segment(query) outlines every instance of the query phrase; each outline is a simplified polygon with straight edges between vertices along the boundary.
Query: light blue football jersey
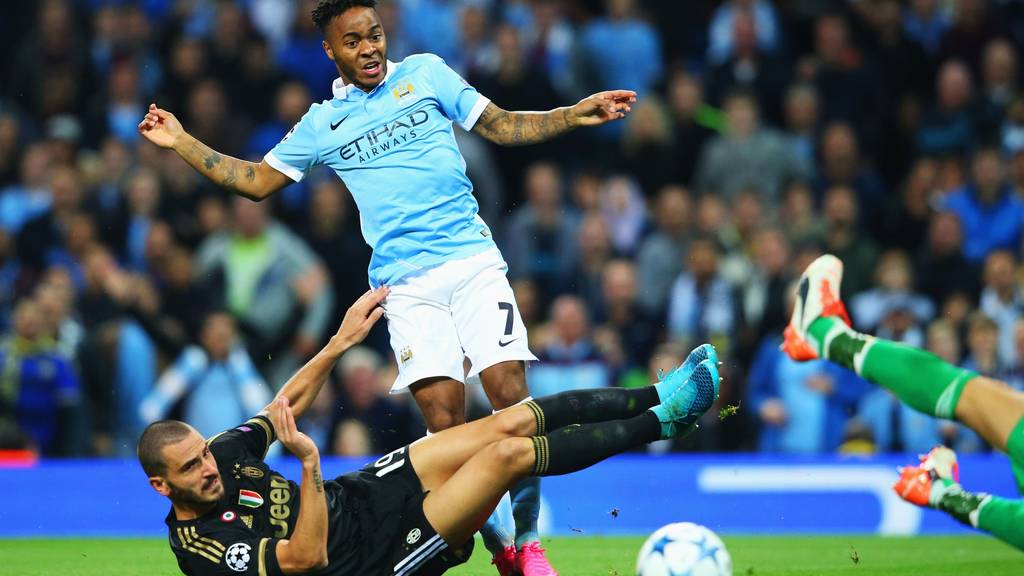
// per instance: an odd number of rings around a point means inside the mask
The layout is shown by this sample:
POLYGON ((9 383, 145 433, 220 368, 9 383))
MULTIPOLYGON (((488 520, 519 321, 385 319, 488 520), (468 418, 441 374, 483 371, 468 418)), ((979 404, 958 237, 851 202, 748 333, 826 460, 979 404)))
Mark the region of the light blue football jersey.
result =
POLYGON ((314 165, 328 165, 345 183, 358 206, 363 236, 373 251, 368 273, 371 286, 393 284, 407 274, 433 267, 449 260, 468 257, 495 247, 489 228, 478 215, 478 207, 453 130, 453 121, 470 131, 489 102, 438 57, 430 54, 417 54, 398 63, 388 62, 385 79, 368 93, 337 79, 333 86, 334 99, 313 105, 292 129, 265 157, 266 163, 298 182, 314 165))

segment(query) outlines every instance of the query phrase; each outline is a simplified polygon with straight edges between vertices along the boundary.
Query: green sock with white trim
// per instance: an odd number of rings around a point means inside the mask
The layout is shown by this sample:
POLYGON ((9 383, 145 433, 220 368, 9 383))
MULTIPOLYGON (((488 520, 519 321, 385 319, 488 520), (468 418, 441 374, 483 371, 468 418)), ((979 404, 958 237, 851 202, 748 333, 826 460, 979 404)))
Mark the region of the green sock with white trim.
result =
POLYGON ((951 365, 931 353, 906 345, 858 333, 837 317, 821 317, 812 323, 808 331, 808 339, 822 357, 854 371, 867 380, 891 391, 905 404, 923 413, 945 419, 953 419, 957 403, 965 385, 976 373, 951 365))

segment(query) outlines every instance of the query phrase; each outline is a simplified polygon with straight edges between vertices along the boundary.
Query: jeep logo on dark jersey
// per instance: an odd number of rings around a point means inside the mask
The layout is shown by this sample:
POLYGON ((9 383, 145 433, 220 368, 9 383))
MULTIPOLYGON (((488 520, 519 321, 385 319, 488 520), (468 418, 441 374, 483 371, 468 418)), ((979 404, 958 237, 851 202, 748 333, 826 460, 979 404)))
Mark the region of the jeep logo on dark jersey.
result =
POLYGON ((288 482, 280 476, 275 474, 271 476, 270 490, 269 497, 273 505, 269 508, 270 516, 269 523, 275 526, 275 537, 279 538, 283 538, 287 536, 289 526, 288 521, 291 511, 288 503, 291 499, 291 488, 288 482))
POLYGON ((403 116, 391 122, 370 130, 343 146, 340 151, 340 155, 343 160, 350 160, 355 158, 361 163, 387 152, 404 144, 418 136, 415 128, 427 122, 429 114, 426 110, 420 109, 403 116))

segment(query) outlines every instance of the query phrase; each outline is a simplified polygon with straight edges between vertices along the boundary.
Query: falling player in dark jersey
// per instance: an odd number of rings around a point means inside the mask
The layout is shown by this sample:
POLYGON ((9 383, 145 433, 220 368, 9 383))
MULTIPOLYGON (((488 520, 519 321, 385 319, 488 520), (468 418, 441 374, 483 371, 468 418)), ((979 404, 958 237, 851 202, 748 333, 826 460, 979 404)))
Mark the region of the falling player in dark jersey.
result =
POLYGON ((349 309, 337 333, 324 348, 283 386, 276 399, 261 414, 206 441, 186 423, 166 420, 150 424, 139 440, 138 457, 154 489, 171 500, 172 508, 167 517, 170 544, 182 571, 190 576, 307 574, 341 576, 436 575, 468 559, 474 536, 509 487, 528 476, 561 475, 581 470, 606 458, 645 443, 687 434, 718 397, 719 379, 714 349, 708 344, 694 349, 684 364, 647 388, 573 391, 531 401, 479 420, 445 430, 388 454, 358 471, 324 482, 317 448, 309 437, 296 430, 295 420, 313 401, 337 360, 347 349, 361 341, 383 312, 379 305, 389 291, 383 288, 368 292, 349 309), (288 480, 262 462, 268 448, 276 438, 303 463, 301 484, 288 480))

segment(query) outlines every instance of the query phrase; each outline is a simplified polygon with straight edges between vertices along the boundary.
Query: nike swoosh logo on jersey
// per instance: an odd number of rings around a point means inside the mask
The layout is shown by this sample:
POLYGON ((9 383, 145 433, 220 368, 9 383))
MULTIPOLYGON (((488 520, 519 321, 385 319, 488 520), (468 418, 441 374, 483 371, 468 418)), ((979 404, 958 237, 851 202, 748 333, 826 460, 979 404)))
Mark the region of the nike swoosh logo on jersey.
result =
POLYGON ((350 115, 347 115, 344 117, 336 123, 331 123, 330 127, 332 131, 336 130, 350 115))
POLYGON ((501 347, 505 347, 514 342, 518 340, 520 338, 516 338, 505 342, 499 340, 499 346, 501 347))

